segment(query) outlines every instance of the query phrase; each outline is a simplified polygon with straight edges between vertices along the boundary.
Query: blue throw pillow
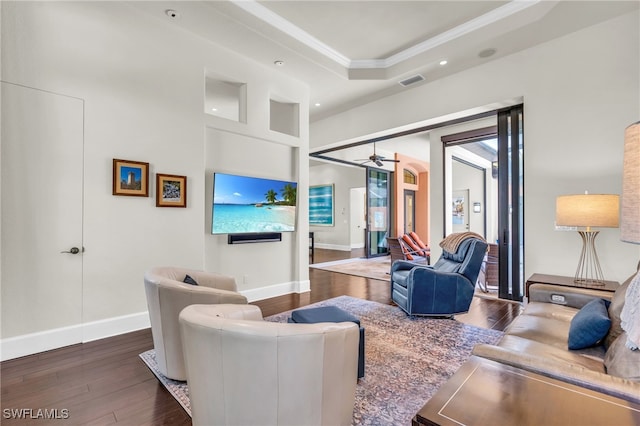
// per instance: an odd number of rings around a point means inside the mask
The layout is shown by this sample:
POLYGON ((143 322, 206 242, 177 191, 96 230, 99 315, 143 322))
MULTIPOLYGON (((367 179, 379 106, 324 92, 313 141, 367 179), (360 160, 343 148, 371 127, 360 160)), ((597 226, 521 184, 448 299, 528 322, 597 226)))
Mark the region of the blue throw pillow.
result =
POLYGON ((611 325, 611 321, 608 316, 606 301, 602 299, 595 299, 583 306, 577 314, 573 318, 570 325, 568 341, 568 348, 572 350, 586 348, 594 345, 605 337, 611 325))
POLYGON ((183 282, 191 285, 198 285, 197 281, 191 277, 187 274, 184 279, 183 282))

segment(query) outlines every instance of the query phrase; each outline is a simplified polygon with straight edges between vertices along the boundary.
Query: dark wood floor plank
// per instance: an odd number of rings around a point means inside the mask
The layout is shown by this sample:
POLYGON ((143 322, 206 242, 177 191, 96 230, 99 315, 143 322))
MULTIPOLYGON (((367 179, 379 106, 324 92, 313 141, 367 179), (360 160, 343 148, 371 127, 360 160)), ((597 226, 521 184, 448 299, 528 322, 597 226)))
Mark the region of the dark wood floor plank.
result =
POLYGON ((49 351, 44 354, 35 354, 15 360, 2 362, 1 371, 3 379, 19 376, 48 374, 52 370, 56 370, 83 360, 94 361, 110 357, 122 351, 129 351, 134 350, 133 346, 138 345, 142 347, 152 345, 151 337, 146 330, 142 330, 111 338, 113 342, 109 343, 109 338, 80 345, 75 345, 49 351))
POLYGON ((74 424, 84 424, 88 423, 129 405, 149 398, 151 390, 156 384, 147 381, 103 395, 95 397, 90 393, 83 395, 83 397, 58 401, 57 406, 69 409, 70 417, 74 424))
POLYGON ((115 425, 117 424, 117 420, 114 414, 115 413, 109 413, 101 417, 85 423, 85 426, 108 426, 115 425))
MULTIPOLYGON (((68 409, 70 417, 64 421, 2 419, 2 425, 41 425, 54 424, 77 425, 191 425, 191 419, 139 358, 138 354, 154 347, 149 328, 105 339, 69 346, 0 363, 0 373, 2 393, 1 408, 68 409)), ((338 296, 347 295, 391 305, 389 282, 335 273, 311 268, 310 272, 311 292, 300 294, 291 294, 254 302, 262 311, 265 317, 338 296)), ((457 321, 477 326, 502 330, 520 313, 521 305, 497 300, 474 298, 469 313, 456 316, 457 321)), ((322 262, 362 256, 363 250, 348 252, 316 249, 315 262, 322 262)))
POLYGON ((176 406, 174 398, 166 392, 163 386, 158 383, 156 388, 156 392, 151 395, 149 399, 133 404, 118 410, 114 413, 117 420, 129 424, 184 424, 186 420, 190 425, 191 419, 181 406, 176 406))

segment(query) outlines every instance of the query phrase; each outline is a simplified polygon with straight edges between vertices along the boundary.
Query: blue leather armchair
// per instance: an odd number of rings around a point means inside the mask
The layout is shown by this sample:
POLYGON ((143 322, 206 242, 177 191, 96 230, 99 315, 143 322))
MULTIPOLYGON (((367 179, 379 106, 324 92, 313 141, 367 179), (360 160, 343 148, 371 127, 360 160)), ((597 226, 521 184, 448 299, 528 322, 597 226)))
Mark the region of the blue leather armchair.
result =
POLYGON ((485 241, 475 238, 469 238, 462 241, 459 245, 456 253, 443 252, 441 256, 433 266, 418 266, 414 263, 400 260, 393 262, 391 270, 391 298, 402 309, 410 315, 443 316, 451 317, 455 314, 468 312, 474 293, 476 281, 488 246, 485 241))

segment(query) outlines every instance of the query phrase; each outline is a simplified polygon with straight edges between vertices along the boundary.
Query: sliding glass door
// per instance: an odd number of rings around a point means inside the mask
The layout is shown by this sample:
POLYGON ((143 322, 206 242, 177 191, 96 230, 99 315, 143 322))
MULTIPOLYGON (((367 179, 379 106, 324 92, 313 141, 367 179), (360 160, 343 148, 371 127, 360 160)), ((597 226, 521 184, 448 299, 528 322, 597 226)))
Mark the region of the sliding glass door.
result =
POLYGON ((500 278, 499 293, 499 298, 521 301, 523 297, 524 275, 524 189, 523 134, 523 107, 521 105, 498 111, 498 187, 499 207, 498 226, 500 230, 499 241, 499 274, 500 278))
POLYGON ((445 181, 444 222, 445 235, 455 232, 471 231, 483 235, 490 245, 490 258, 481 277, 481 288, 497 291, 499 298, 522 301, 524 280, 524 224, 523 135, 523 109, 521 105, 496 111, 495 120, 483 120, 481 127, 474 130, 443 136, 445 181))
POLYGON ((388 254, 386 239, 391 221, 390 218, 390 184, 391 172, 385 170, 373 168, 367 168, 367 209, 366 218, 367 216, 365 247, 367 257, 374 257, 388 254))

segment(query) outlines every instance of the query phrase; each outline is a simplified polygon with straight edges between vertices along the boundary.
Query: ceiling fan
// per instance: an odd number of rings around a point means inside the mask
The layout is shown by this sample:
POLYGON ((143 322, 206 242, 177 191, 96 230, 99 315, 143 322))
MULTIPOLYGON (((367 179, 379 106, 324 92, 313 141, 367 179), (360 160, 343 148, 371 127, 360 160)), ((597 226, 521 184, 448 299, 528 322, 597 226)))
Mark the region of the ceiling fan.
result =
POLYGON ((359 164, 364 164, 368 162, 372 162, 374 163, 379 167, 383 166, 383 162, 399 162, 399 160, 391 159, 387 159, 383 156, 377 155, 376 152, 376 146, 374 141, 373 145, 374 149, 372 155, 367 158, 369 159, 365 159, 355 160, 358 161, 363 161, 363 162, 359 164))

